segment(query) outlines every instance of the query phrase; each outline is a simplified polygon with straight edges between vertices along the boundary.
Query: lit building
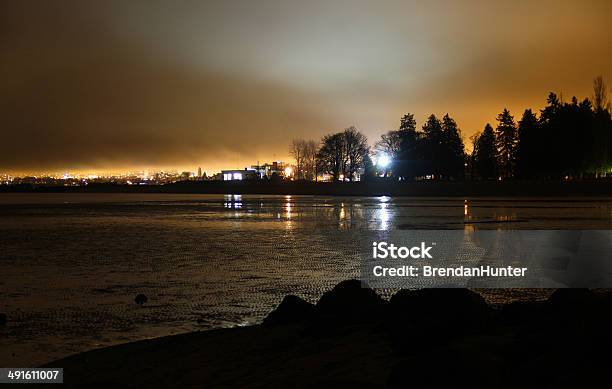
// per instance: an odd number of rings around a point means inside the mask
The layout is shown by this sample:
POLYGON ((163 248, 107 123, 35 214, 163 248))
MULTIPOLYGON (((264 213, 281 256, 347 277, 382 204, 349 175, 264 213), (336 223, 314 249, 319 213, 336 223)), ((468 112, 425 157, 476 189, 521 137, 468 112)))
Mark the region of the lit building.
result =
POLYGON ((266 163, 262 165, 255 165, 251 166, 252 169, 258 172, 260 177, 263 178, 265 177, 270 178, 274 175, 281 177, 285 177, 287 172, 287 167, 292 174, 294 169, 287 164, 279 161, 275 161, 271 163, 266 163))
POLYGON ((245 168, 244 170, 222 170, 221 174, 223 181, 234 181, 245 180, 256 179, 260 178, 259 172, 254 169, 249 169, 245 168))
POLYGON ((244 170, 222 170, 219 179, 226 181, 228 181, 258 179, 270 179, 276 176, 280 178, 284 177, 288 178, 293 177, 295 171, 293 166, 279 161, 274 162, 261 165, 253 165, 249 168, 245 168, 244 170))

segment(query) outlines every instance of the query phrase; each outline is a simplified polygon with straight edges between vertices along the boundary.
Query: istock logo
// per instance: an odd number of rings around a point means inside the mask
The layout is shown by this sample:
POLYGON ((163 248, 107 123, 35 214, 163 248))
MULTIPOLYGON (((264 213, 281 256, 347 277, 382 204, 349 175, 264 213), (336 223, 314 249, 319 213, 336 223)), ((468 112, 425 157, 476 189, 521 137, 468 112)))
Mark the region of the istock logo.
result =
POLYGON ((373 258, 378 259, 382 259, 391 258, 395 259, 399 258, 403 259, 408 258, 418 259, 433 258, 429 252, 436 243, 432 243, 432 246, 428 246, 422 241, 420 246, 409 247, 403 246, 396 246, 393 244, 389 244, 386 242, 373 242, 373 258))

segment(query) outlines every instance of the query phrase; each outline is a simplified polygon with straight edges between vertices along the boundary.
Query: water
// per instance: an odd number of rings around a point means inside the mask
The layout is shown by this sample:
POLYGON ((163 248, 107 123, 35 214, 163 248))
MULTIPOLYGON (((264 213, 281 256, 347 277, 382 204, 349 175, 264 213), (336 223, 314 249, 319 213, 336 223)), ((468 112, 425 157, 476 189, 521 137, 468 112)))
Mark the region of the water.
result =
MULTIPOLYGON (((488 198, 484 199, 292 196, 249 196, 138 194, 0 194, 0 310, 9 316, 9 324, 0 330, 0 366, 13 367, 33 366, 89 349, 125 342, 190 331, 257 323, 287 294, 292 293, 312 301, 343 279, 359 277, 358 242, 374 231, 397 229, 562 228, 612 229, 612 198, 543 199, 527 198, 518 199, 488 198), (150 300, 141 308, 134 303, 134 295, 145 293, 150 300)), ((489 302, 500 303, 519 298, 545 298, 547 291, 483 291, 489 302)))

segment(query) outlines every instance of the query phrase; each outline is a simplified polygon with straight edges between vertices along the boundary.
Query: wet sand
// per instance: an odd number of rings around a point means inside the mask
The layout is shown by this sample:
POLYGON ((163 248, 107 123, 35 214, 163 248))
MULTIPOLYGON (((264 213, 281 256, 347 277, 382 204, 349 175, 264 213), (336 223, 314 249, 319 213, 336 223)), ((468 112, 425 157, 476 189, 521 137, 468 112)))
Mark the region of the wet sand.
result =
MULTIPOLYGON (((8 316, 6 325, 0 327, 0 366, 36 366, 83 351, 135 341, 185 333, 260 323, 269 311, 291 292, 312 303, 342 279, 359 276, 360 258, 354 247, 388 231, 426 229, 612 229, 612 198, 446 198, 214 195, 51 193, 6 193, 0 195, 0 261, 2 269, 0 311, 8 316), (149 302, 140 308, 133 300, 141 292, 148 296, 149 302)), ((547 299, 548 292, 536 289, 523 290, 498 289, 479 291, 490 304, 502 304, 514 300, 547 299)))
POLYGON ((473 293, 463 289, 431 290, 423 292, 404 292, 386 303, 355 288, 346 288, 341 297, 338 286, 328 293, 325 307, 321 299, 310 316, 296 315, 295 305, 279 312, 274 321, 255 326, 199 332, 142 341, 90 351, 51 363, 48 367, 64 367, 65 388, 136 387, 159 388, 171 387, 242 388, 402 388, 444 385, 461 385, 509 388, 521 386, 556 387, 588 386, 610 381, 603 352, 609 352, 612 340, 609 330, 612 295, 605 291, 563 290, 555 293, 545 302, 518 302, 493 310, 473 293))

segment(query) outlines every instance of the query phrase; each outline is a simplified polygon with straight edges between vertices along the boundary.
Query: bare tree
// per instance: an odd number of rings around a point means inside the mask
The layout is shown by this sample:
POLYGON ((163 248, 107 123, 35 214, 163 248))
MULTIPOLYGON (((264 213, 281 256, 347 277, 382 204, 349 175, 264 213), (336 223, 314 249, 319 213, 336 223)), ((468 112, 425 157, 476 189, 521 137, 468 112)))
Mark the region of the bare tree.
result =
POLYGON ((375 144, 375 149, 376 153, 383 153, 387 155, 392 159, 396 159, 398 154, 400 150, 401 140, 401 136, 400 131, 394 130, 393 131, 389 131, 385 134, 382 135, 380 140, 375 144))
POLYGON ((369 149, 366 136, 359 132, 355 127, 351 126, 344 131, 343 134, 346 146, 346 159, 345 176, 349 181, 353 181, 357 172, 363 165, 365 155, 369 153, 369 149))
POLYGON ((607 88, 602 76, 597 76, 593 81, 593 101, 594 107, 596 111, 604 111, 602 110, 612 111, 611 107, 611 103, 608 99, 607 92, 607 88))
POLYGON ((311 140, 297 139, 293 139, 289 149, 291 156, 294 158, 296 166, 296 175, 297 179, 306 179, 311 180, 316 177, 316 164, 317 142, 311 140))
POLYGON ((304 173, 303 178, 309 180, 316 180, 317 173, 316 168, 316 157, 318 146, 317 142, 313 140, 309 140, 304 143, 303 163, 303 167, 304 173))
POLYGON ((367 138, 354 127, 350 127, 341 132, 324 136, 322 140, 322 145, 317 154, 317 168, 320 172, 331 174, 335 180, 342 179, 354 180, 358 171, 364 166, 364 157, 369 154, 369 147, 367 143, 367 138))
POLYGON ((304 156, 305 152, 304 150, 306 141, 302 139, 293 139, 290 145, 289 151, 291 155, 294 159, 296 164, 296 175, 297 179, 301 179, 303 174, 304 156))
POLYGON ((385 177, 391 172, 394 174, 401 175, 402 167, 401 156, 415 158, 414 153, 418 137, 416 130, 416 121, 413 114, 407 112, 400 120, 400 125, 398 130, 389 131, 381 136, 381 138, 375 145, 375 154, 379 159, 382 155, 388 157, 391 163, 390 165, 384 168, 385 177))
POLYGON ((343 132, 323 136, 321 148, 317 151, 317 170, 323 173, 332 174, 334 181, 339 179, 341 174, 343 174, 346 163, 346 146, 343 132))

